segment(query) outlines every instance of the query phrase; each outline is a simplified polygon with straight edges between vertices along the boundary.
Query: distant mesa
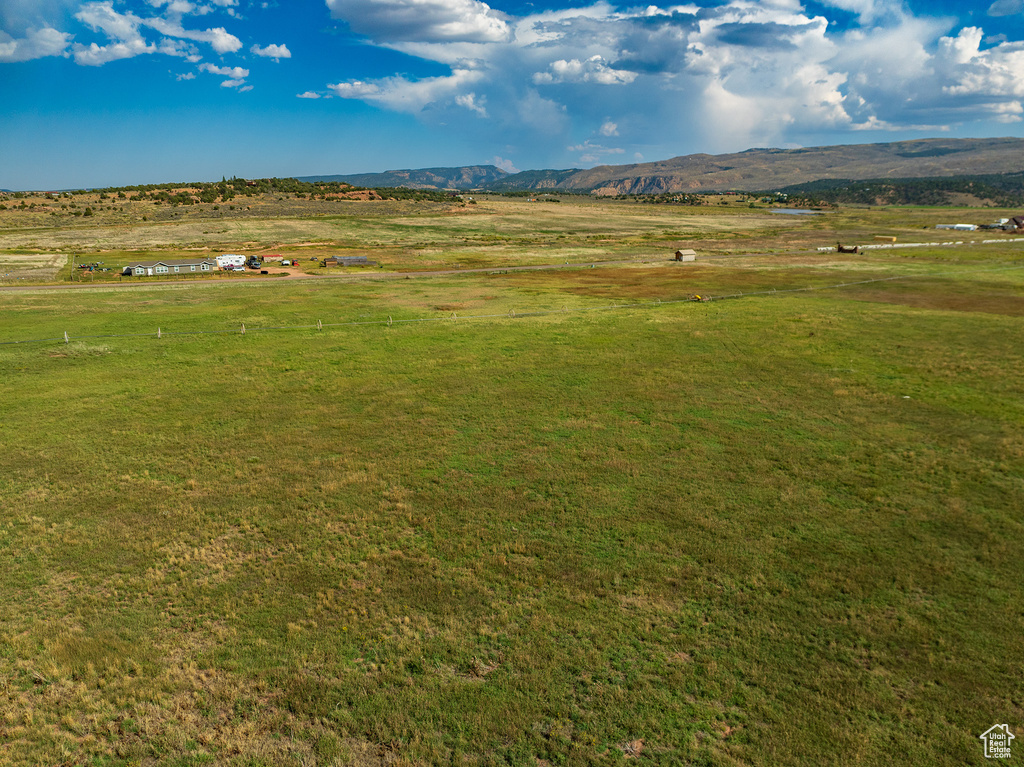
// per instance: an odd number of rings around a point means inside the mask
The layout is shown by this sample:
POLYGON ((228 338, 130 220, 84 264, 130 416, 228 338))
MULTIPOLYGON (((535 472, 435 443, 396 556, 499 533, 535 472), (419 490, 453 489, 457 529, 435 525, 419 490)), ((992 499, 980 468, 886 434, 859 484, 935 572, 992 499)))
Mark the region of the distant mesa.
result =
POLYGON ((696 193, 769 190, 826 180, 912 179, 1024 172, 1024 138, 965 139, 939 138, 886 143, 785 149, 764 148, 724 155, 694 154, 650 163, 599 166, 591 169, 533 170, 510 174, 492 165, 400 170, 366 174, 298 177, 299 181, 337 181, 363 187, 403 187, 428 190, 542 191, 608 195, 635 194, 696 193))
POLYGON ((438 168, 395 170, 377 173, 296 177, 298 181, 314 183, 321 182, 337 182, 359 187, 378 188, 403 187, 413 189, 438 190, 467 190, 493 187, 510 174, 492 165, 438 168))

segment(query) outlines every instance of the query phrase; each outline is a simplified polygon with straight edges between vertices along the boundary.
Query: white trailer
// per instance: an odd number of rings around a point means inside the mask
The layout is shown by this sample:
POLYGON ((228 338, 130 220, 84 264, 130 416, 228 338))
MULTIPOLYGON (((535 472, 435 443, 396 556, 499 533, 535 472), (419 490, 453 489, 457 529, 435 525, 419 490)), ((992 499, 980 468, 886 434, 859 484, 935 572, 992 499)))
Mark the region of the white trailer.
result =
POLYGON ((232 254, 223 254, 215 258, 218 268, 224 269, 239 266, 245 267, 246 258, 244 255, 232 254))

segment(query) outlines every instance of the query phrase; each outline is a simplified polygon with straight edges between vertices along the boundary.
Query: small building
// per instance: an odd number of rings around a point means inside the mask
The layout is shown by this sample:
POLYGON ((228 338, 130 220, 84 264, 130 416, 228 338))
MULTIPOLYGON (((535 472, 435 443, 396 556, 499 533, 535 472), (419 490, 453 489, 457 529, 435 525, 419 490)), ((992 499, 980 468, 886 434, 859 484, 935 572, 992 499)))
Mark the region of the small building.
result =
POLYGON ((680 249, 675 252, 674 261, 694 261, 696 257, 695 249, 680 249))
POLYGON ((210 272, 218 266, 215 260, 205 258, 198 260, 174 260, 139 262, 133 263, 125 266, 122 271, 122 276, 158 276, 174 274, 184 274, 210 272))
POLYGON ((973 224, 939 224, 934 228, 944 230, 969 231, 976 231, 978 227, 973 224))

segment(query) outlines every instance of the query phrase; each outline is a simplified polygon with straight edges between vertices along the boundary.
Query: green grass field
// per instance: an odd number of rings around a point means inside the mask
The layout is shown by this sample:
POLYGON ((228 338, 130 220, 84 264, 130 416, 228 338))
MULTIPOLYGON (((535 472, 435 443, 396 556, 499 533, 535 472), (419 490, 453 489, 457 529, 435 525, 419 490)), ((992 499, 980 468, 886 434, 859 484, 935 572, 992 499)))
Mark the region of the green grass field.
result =
MULTIPOLYGON (((837 218, 756 230, 757 255, 696 262, 378 281, 304 280, 0 293, 0 705, 0 763, 83 765, 662 765, 983 764, 981 733, 998 722, 1024 732, 1024 583, 1024 243, 841 256, 801 250, 813 235, 878 231, 896 212, 840 212, 837 218), (774 290, 781 292, 702 303, 672 300, 774 290)), ((433 239, 466 237, 458 218, 433 239)), ((751 232, 742 210, 721 229, 751 232)), ((606 247, 627 250, 635 244, 629 231, 606 247)), ((383 220, 407 244, 420 235, 383 220)))

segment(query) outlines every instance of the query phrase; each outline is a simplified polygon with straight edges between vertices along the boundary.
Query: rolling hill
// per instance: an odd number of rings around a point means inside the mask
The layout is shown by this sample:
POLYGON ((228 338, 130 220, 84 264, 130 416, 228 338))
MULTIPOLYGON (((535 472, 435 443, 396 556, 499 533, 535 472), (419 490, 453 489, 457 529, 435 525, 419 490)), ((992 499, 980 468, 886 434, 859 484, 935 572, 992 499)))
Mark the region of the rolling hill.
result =
POLYGON ((375 188, 398 187, 438 190, 453 189, 464 190, 491 186, 500 182, 510 174, 491 165, 448 168, 438 168, 394 170, 377 173, 296 177, 298 181, 311 182, 340 182, 355 186, 375 188))
POLYGON ((301 177, 300 181, 338 181, 365 187, 404 187, 426 189, 517 191, 537 190, 614 195, 728 191, 732 190, 761 191, 832 179, 853 180, 935 178, 1024 172, 1024 138, 965 139, 943 138, 872 144, 785 149, 755 149, 724 155, 693 154, 650 163, 599 166, 589 169, 533 170, 510 174, 492 165, 388 171, 384 173, 301 177))

